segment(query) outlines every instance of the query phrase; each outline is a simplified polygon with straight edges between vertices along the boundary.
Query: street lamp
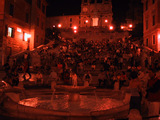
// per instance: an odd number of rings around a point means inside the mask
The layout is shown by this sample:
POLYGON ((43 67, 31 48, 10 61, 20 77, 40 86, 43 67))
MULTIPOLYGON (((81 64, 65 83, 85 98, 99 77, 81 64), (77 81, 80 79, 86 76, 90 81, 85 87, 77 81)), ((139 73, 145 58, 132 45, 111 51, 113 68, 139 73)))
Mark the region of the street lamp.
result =
POLYGON ((132 28, 134 26, 131 24, 129 24, 129 28, 132 28))
POLYGON ((63 26, 60 24, 58 24, 58 28, 61 28, 63 26))
POLYGON ((108 20, 106 18, 105 23, 108 23, 108 20))
POLYGON ((88 23, 88 20, 84 21, 87 23, 88 23))
POLYGON ((111 24, 109 27, 109 30, 113 30, 113 26, 111 24))

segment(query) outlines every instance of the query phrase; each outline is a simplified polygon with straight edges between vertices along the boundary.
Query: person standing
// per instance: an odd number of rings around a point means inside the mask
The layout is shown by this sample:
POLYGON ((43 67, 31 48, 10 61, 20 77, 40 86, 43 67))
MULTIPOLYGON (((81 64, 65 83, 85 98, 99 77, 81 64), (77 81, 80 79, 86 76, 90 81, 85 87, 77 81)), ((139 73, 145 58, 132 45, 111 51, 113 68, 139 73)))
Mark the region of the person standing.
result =
POLYGON ((90 82, 91 84, 92 78, 92 74, 91 76, 90 71, 87 71, 86 75, 85 73, 83 77, 84 85, 85 86, 89 86, 90 82))
POLYGON ((148 116, 155 117, 150 119, 151 120, 159 120, 160 106, 160 80, 157 78, 155 73, 151 70, 148 71, 150 79, 148 81, 146 93, 147 91, 147 93, 146 97, 148 101, 148 116))
POLYGON ((51 90, 55 91, 55 87, 58 79, 58 76, 54 69, 53 67, 49 76, 51 83, 51 90))
POLYGON ((72 81, 72 84, 75 88, 77 85, 77 75, 73 70, 70 75, 70 77, 72 81))

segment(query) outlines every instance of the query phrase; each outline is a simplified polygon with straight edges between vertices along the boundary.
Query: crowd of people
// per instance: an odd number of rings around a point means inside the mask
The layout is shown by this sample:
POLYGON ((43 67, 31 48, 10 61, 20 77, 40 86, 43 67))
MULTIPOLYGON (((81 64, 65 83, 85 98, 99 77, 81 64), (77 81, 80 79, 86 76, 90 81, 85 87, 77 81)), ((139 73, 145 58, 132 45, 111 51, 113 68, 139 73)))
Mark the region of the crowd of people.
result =
POLYGON ((137 46, 130 42, 127 38, 125 41, 119 40, 113 41, 111 42, 107 40, 105 41, 92 41, 80 40, 76 42, 69 40, 65 40, 56 48, 60 48, 56 51, 57 52, 53 51, 53 44, 45 49, 41 49, 36 51, 28 52, 19 57, 15 57, 10 66, 9 56, 4 66, 4 69, 6 73, 4 80, 13 86, 17 86, 19 82, 18 74, 23 72, 23 77, 24 81, 28 81, 31 77, 30 69, 32 65, 32 67, 34 72, 36 72, 36 78, 35 83, 37 84, 40 80, 40 84, 49 83, 53 91, 55 86, 60 79, 63 83, 62 84, 75 86, 80 85, 79 81, 85 86, 89 86, 98 82, 95 87, 112 89, 116 90, 133 89, 137 89, 140 96, 140 100, 142 101, 147 98, 150 101, 160 101, 159 95, 160 91, 159 87, 160 85, 159 71, 160 69, 159 58, 152 60, 154 52, 152 52, 148 57, 144 56, 144 52, 142 48, 137 46), (44 74, 48 76, 48 80, 43 78, 44 74), (28 74, 30 78, 26 79, 26 74, 28 74), (33 63, 34 59, 37 61, 33 63), (36 53, 36 57, 34 56, 36 53))

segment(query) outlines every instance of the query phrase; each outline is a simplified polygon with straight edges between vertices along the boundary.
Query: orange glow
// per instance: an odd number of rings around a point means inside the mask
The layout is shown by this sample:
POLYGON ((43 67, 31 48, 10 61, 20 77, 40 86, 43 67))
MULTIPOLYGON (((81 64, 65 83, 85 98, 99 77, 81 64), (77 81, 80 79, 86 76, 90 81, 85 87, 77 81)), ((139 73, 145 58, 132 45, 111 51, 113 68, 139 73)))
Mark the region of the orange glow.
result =
POLYGON ((134 26, 131 24, 129 24, 129 27, 132 28, 134 26))
POLYGON ((24 33, 24 40, 27 41, 29 40, 27 39, 31 37, 31 35, 30 34, 24 33))
POLYGON ((109 29, 112 30, 113 30, 113 26, 109 26, 109 29))
POLYGON ((77 26, 74 26, 73 29, 76 30, 77 28, 77 26))
POLYGON ((61 28, 63 26, 60 24, 58 24, 58 27, 61 28))
POLYGON ((23 31, 19 28, 17 28, 17 32, 21 32, 20 33, 23 31))
POLYGON ((121 29, 124 29, 124 26, 121 26, 121 29))
POLYGON ((88 23, 88 20, 84 21, 87 23, 88 23))
POLYGON ((158 39, 160 39, 160 33, 158 36, 158 39))
POLYGON ((106 19, 105 22, 106 23, 109 21, 106 19))
POLYGON ((55 27, 55 25, 52 26, 55 27))
POLYGON ((77 30, 74 30, 74 33, 77 33, 77 30))

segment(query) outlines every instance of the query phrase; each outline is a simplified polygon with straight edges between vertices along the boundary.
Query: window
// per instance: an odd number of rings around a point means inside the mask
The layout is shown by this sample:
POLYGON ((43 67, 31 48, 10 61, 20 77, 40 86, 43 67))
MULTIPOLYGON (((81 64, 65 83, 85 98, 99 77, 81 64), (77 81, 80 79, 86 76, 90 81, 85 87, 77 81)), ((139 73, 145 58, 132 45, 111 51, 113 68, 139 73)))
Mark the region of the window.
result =
POLYGON ((102 3, 102 0, 97 0, 97 3, 102 3))
POLYGON ((153 35, 153 44, 155 44, 155 35, 153 35))
POLYGON ((25 41, 28 41, 30 39, 31 35, 27 33, 23 32, 23 38, 24 36, 23 40, 25 41))
POLYGON ((70 27, 72 27, 72 23, 70 23, 70 27))
POLYGON ((84 3, 87 3, 87 0, 84 0, 84 3))
POLYGON ((45 5, 42 5, 42 11, 45 15, 45 5))
POLYGON ((14 35, 14 29, 10 27, 8 27, 8 31, 7 36, 12 37, 13 39, 14 35))
POLYGON ((38 39, 38 34, 36 37, 36 42, 37 44, 39 40, 38 39))
POLYGON ((155 0, 152 0, 152 4, 156 3, 155 2, 155 0))
POLYGON ((148 28, 148 18, 146 21, 146 31, 148 28))
POLYGON ((146 0, 146 10, 148 10, 148 0, 146 0))
POLYGON ((43 29, 43 27, 44 25, 42 21, 41 26, 42 31, 43 29))
POLYGON ((95 3, 95 0, 90 0, 91 5, 93 3, 95 3))
POLYGON ((155 23, 155 15, 153 15, 152 20, 153 18, 152 24, 154 27, 155 23))
POLYGON ((41 8, 41 0, 37 0, 37 7, 40 8, 41 8))
POLYGON ((37 26, 39 26, 39 18, 37 18, 37 26))
POLYGON ((148 37, 146 40, 146 46, 148 46, 148 37))
POLYGON ((5 35, 7 38, 8 34, 8 25, 5 25, 5 35))
POLYGON ((70 22, 72 22, 72 18, 70 18, 70 22))
POLYGON ((43 42, 43 38, 41 38, 41 45, 43 42))
POLYGON ((25 22, 28 23, 29 23, 29 15, 30 14, 26 13, 26 17, 25 22))
POLYGON ((32 0, 24 0, 31 5, 32 4, 32 0))
POLYGON ((14 6, 15 5, 11 4, 10 5, 9 15, 13 16, 14 12, 14 6))

